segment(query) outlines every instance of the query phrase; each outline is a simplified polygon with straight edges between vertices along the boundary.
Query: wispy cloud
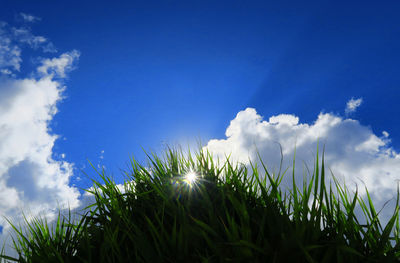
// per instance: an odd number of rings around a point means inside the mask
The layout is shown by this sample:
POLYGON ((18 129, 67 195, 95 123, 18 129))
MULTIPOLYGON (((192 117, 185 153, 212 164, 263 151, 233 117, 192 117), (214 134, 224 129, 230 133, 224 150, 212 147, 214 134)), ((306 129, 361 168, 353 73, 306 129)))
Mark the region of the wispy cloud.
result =
POLYGON ((75 50, 63 54, 59 57, 48 59, 50 58, 44 59, 42 61, 42 65, 37 68, 37 71, 41 74, 45 76, 47 75, 56 76, 63 78, 65 77, 67 72, 73 70, 74 66, 74 62, 78 59, 80 55, 79 51, 75 50))
POLYGON ((12 74, 12 71, 20 71, 20 65, 22 61, 21 54, 21 49, 15 42, 12 35, 10 34, 10 30, 7 23, 0 21, 0 65, 1 73, 8 75, 12 74))
POLYGON ((9 26, 7 23, 0 21, 0 74, 5 75, 12 75, 16 72, 20 71, 22 60, 22 49, 27 47, 35 50, 39 49, 45 53, 53 53, 57 51, 53 44, 46 38, 42 36, 38 36, 34 35, 29 27, 20 27, 18 28, 9 26))
POLYGON ((345 113, 348 114, 355 112, 360 105, 362 104, 363 100, 362 98, 358 98, 358 99, 351 98, 347 103, 346 106, 345 113))
MULTIPOLYGON (((382 206, 384 202, 396 196, 396 190, 397 182, 400 178, 400 154, 389 146, 389 134, 383 131, 382 136, 374 134, 370 128, 362 125, 357 120, 345 119, 330 113, 321 113, 313 124, 301 123, 297 116, 285 114, 273 116, 266 120, 252 108, 247 108, 237 114, 226 130, 226 138, 210 140, 205 148, 209 150, 215 157, 224 160, 230 153, 232 159, 249 165, 249 160, 256 164, 257 160, 257 149, 270 171, 279 172, 281 156, 279 143, 282 147, 284 159, 283 170, 292 165, 295 146, 296 148, 296 179, 298 183, 302 181, 304 169, 308 171, 304 164, 312 170, 313 164, 316 156, 317 142, 319 137, 320 147, 325 146, 325 158, 327 167, 331 169, 334 175, 347 183, 349 188, 354 190, 357 182, 361 194, 365 194, 363 183, 368 187, 378 208, 382 206)), ((281 184, 286 187, 291 187, 291 175, 287 175, 281 184)), ((382 215, 383 220, 387 220, 387 216, 384 211, 382 215)))
POLYGON ((24 20, 22 21, 29 22, 36 22, 41 20, 41 18, 34 16, 30 14, 27 14, 22 12, 18 15, 24 20))
POLYGON ((36 36, 32 33, 30 28, 24 27, 20 27, 22 28, 13 28, 11 29, 14 36, 14 38, 17 42, 29 45, 31 48, 36 49, 41 48, 43 52, 49 53, 53 53, 57 52, 57 51, 53 44, 46 39, 45 37, 41 36, 36 36))

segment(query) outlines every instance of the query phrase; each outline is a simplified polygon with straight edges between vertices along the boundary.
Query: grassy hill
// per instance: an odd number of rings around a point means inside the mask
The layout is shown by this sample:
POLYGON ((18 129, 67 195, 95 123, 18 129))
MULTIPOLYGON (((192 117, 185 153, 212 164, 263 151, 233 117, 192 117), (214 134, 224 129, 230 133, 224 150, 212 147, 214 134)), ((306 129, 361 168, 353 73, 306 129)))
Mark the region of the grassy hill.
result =
POLYGON ((201 150, 194 154, 184 155, 181 150, 167 149, 164 158, 148 154, 148 165, 144 166, 131 159, 131 170, 126 172, 126 180, 122 191, 103 171, 99 173, 103 182, 94 181, 94 188, 90 191, 96 199, 91 209, 78 222, 72 223, 71 218, 59 216, 56 228, 50 228, 44 220, 38 219, 28 224, 28 234, 14 226, 18 236, 14 243, 20 257, 12 258, 4 255, 0 256, 8 262, 348 262, 400 262, 399 191, 393 216, 385 227, 381 225, 367 190, 367 203, 355 193, 352 197, 346 188, 335 181, 334 185, 326 186, 323 154, 321 159, 317 156, 313 172, 300 188, 296 185, 294 171, 290 174, 270 174, 263 164, 260 168, 253 164, 249 170, 245 165, 231 163, 228 158, 222 165, 217 165, 210 154, 201 150), (289 193, 281 190, 280 183, 283 176, 293 176, 293 187, 289 193), (360 224, 354 213, 356 206, 362 207, 367 224, 360 224))

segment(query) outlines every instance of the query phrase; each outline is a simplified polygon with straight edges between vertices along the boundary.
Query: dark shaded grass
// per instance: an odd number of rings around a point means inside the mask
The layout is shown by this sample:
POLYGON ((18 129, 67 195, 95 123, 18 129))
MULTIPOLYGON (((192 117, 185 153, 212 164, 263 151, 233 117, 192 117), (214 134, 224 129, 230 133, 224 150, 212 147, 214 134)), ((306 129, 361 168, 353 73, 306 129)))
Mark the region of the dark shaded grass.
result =
POLYGON ((94 181, 94 190, 86 190, 95 196, 95 203, 91 206, 92 210, 83 215, 79 222, 71 223, 71 216, 61 219, 60 214, 55 229, 50 229, 45 221, 36 220, 28 224, 28 235, 13 226, 18 235, 18 240, 13 242, 20 258, 16 259, 2 255, 4 259, 21 262, 400 262, 399 190, 394 214, 386 226, 382 228, 368 192, 366 204, 357 192, 351 197, 347 189, 334 180, 334 187, 325 185, 325 171, 323 155, 320 164, 318 151, 314 169, 309 182, 305 180, 301 189, 296 186, 293 160, 293 187, 288 193, 281 190, 280 183, 285 173, 269 174, 260 157, 263 174, 259 172, 257 165, 251 165, 251 170, 240 164, 232 164, 228 157, 222 166, 217 165, 210 154, 201 150, 193 156, 189 151, 187 158, 181 150, 168 148, 163 159, 154 154, 148 156, 147 168, 131 159, 131 171, 126 172, 125 190, 122 194, 114 182, 103 173, 99 172, 103 182, 94 181), (357 204, 362 208, 367 224, 360 224, 354 213, 357 204), (185 174, 192 171, 199 176, 192 185, 185 178, 185 174))

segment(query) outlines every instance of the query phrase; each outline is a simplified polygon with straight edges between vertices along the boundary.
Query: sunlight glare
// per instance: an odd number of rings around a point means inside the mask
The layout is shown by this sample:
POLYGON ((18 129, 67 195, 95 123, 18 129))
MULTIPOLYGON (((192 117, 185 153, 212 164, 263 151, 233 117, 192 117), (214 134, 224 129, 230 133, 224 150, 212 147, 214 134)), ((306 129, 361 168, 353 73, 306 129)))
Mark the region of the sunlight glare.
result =
POLYGON ((185 176, 185 177, 184 181, 190 186, 192 186, 195 182, 197 179, 197 174, 195 172, 192 171, 188 172, 185 176))

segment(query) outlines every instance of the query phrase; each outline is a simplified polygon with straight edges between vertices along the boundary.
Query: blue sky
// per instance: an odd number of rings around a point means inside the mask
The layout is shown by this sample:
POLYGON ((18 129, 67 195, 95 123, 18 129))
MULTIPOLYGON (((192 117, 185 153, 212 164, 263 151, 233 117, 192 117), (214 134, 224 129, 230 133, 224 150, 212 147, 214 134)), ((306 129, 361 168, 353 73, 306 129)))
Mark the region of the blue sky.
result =
MULTIPOLYGON (((120 169, 124 169, 131 156, 144 160, 142 148, 159 152, 165 144, 195 147, 198 139, 219 155, 226 151, 236 151, 238 160, 245 161, 242 156, 251 155, 251 142, 258 142, 265 156, 276 154, 276 149, 269 148, 269 137, 283 144, 297 136, 305 135, 304 153, 312 150, 311 135, 323 137, 332 153, 332 165, 341 173, 352 171, 344 159, 352 161, 357 169, 370 172, 369 183, 376 184, 373 178, 385 169, 377 166, 368 166, 360 160, 385 163, 394 171, 400 170, 400 123, 397 119, 400 114, 400 70, 398 66, 400 51, 399 3, 395 1, 309 1, 124 1, 112 3, 107 1, 25 1, 2 0, 0 4, 1 37, 10 40, 0 42, 0 94, 0 109, 14 101, 13 89, 25 95, 30 92, 25 80, 43 89, 44 94, 53 94, 51 98, 42 95, 47 102, 37 106, 43 123, 37 134, 29 135, 30 129, 23 130, 22 135, 31 138, 25 152, 15 156, 0 148, 0 164, 5 160, 13 160, 11 165, 0 166, 5 189, 22 200, 31 196, 40 204, 40 177, 34 174, 28 178, 19 177, 22 171, 36 166, 46 170, 59 185, 48 192, 64 189, 68 200, 79 197, 73 187, 87 187, 91 185, 81 173, 81 169, 94 176, 86 160, 102 166, 121 183, 120 169), (37 191, 27 192, 24 182, 38 183, 37 191), (47 150, 40 159, 31 157, 40 150, 37 145, 44 145, 47 150), (355 109, 346 112, 346 104, 352 100, 355 109), (13 47, 17 47, 22 52, 10 55, 13 47), (50 106, 57 108, 57 113, 48 111, 50 106), (281 123, 273 130, 265 127, 281 123), (350 146, 348 154, 338 155, 350 146), (13 65, 9 59, 18 58, 13 65), (48 77, 52 82, 41 81, 48 77)), ((11 127, 15 138, 24 126, 12 126, 13 118, 4 116, 2 125, 11 127)), ((15 206, 0 208, 12 216, 15 206)), ((386 180, 378 192, 393 184, 386 180)), ((0 134, 5 146, 11 140, 0 134)), ((22 144, 25 140, 14 139, 22 144)), ((390 179, 398 178, 392 173, 390 179)))

